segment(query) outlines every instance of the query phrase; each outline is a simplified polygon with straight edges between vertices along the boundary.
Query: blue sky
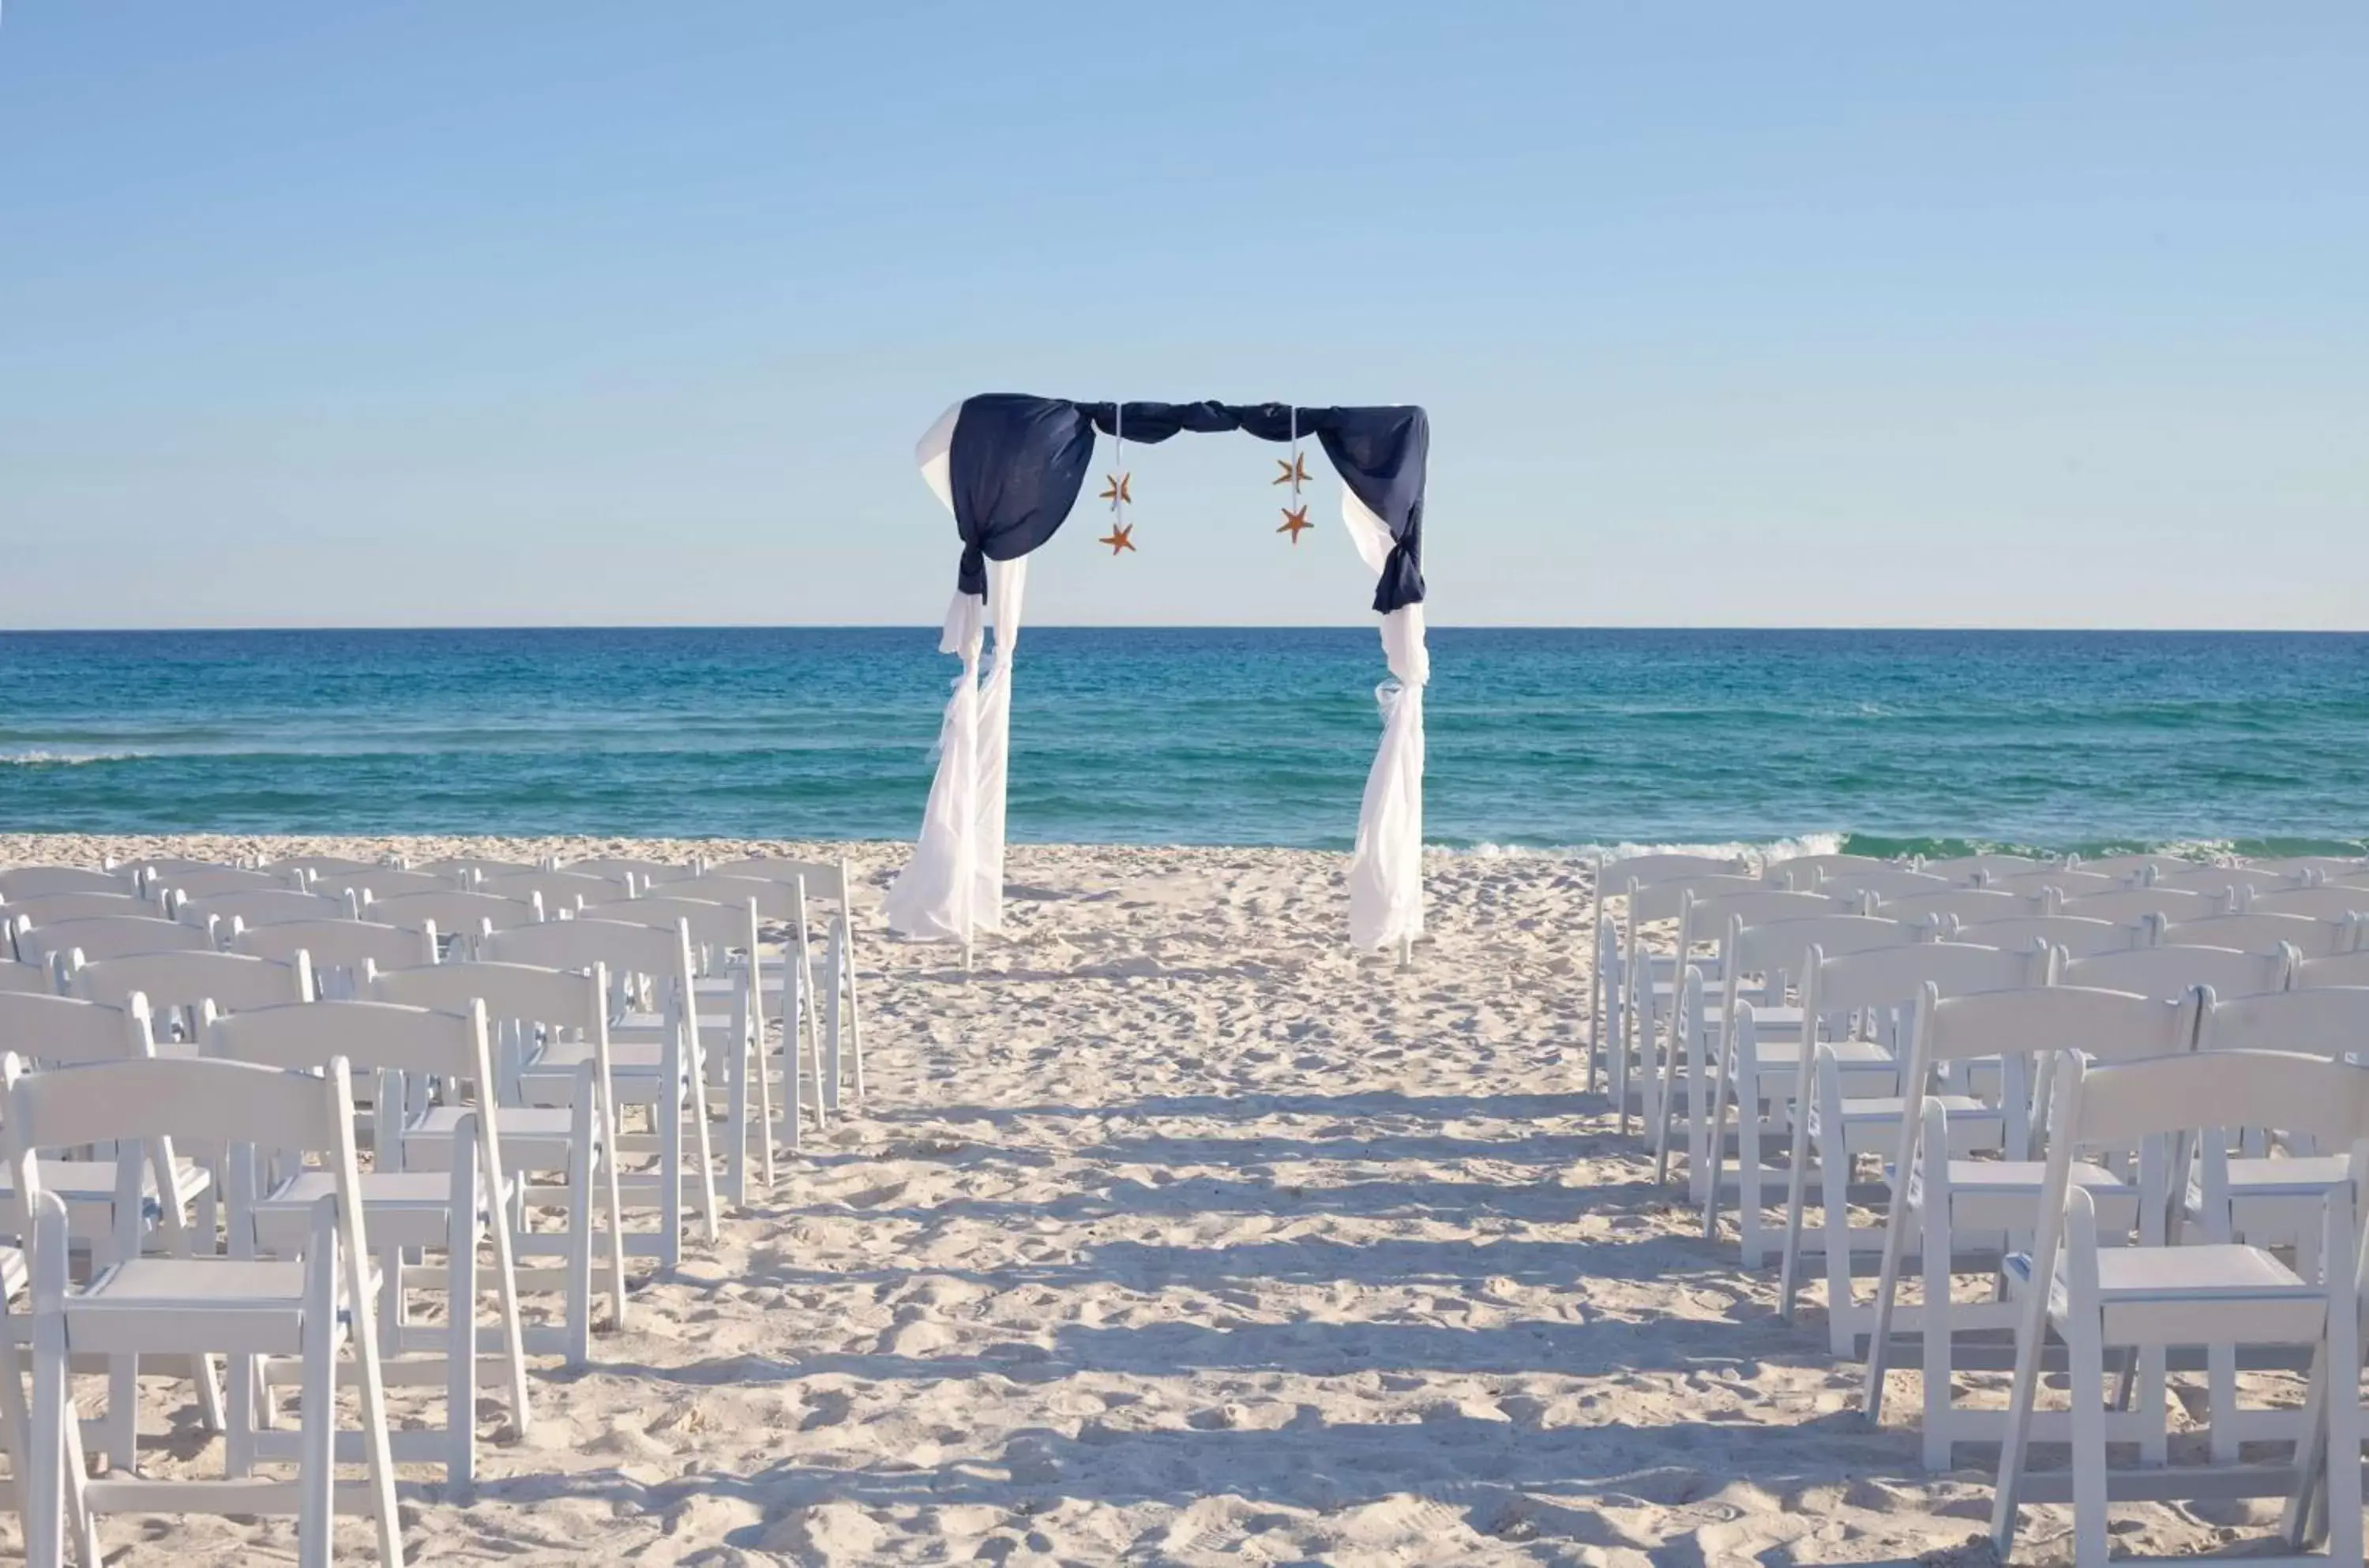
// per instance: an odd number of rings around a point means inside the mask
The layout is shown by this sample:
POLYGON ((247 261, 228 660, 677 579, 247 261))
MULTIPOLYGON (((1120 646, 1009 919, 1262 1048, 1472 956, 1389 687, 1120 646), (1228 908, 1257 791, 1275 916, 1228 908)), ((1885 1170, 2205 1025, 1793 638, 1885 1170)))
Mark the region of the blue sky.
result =
MULTIPOLYGON (((953 526, 910 473, 911 441, 956 397, 991 388, 1082 396, 1425 403, 1435 420, 1427 571, 1439 623, 2369 626, 2369 8, 2351 0, 2264 7, 2157 0, 2038 6, 1196 3, 1189 6, 423 3, 174 5, 9 0, 0 24, 0 625, 935 622, 955 572, 953 526)), ((1037 622, 1358 623, 1368 589, 1337 522, 1294 551, 1271 533, 1268 450, 1243 437, 1194 437, 1135 455, 1139 555, 1097 551, 1091 499, 1037 561, 1031 613, 1037 622)))

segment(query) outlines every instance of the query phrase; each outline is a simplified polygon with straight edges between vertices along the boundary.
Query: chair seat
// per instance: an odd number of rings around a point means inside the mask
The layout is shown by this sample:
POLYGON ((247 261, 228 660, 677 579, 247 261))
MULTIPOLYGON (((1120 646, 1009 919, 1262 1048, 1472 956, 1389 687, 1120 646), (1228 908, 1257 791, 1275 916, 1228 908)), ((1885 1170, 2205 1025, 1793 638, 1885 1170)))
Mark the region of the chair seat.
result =
POLYGON ((223 1352, 296 1353, 301 1347, 306 1264, 297 1260, 249 1260, 203 1257, 130 1259, 101 1271, 84 1290, 69 1294, 64 1304, 74 1349, 97 1353, 188 1347, 223 1352))
MULTIPOLYGON (((1822 1107, 1814 1101, 1807 1111, 1811 1136, 1824 1139, 1838 1131, 1847 1150, 1853 1153, 1894 1152, 1906 1103, 1900 1095, 1842 1100, 1840 1129, 1824 1127, 1822 1107)), ((1950 1130, 1952 1154, 1967 1154, 2000 1146, 2004 1139, 2005 1118, 2003 1110, 1965 1095, 1933 1095, 1944 1110, 1950 1130)))
MULTIPOLYGON (((2242 1243, 2211 1243, 2188 1246, 2102 1247, 2097 1254, 2100 1306, 2105 1343, 2112 1345, 2174 1345, 2222 1343, 2280 1345, 2318 1343, 2323 1324, 2325 1295, 2266 1251, 2242 1243)), ((2061 1326, 2071 1319, 2072 1305, 2061 1265, 2050 1289, 2049 1315, 2061 1326)), ((2029 1255, 2017 1254, 2006 1261, 2010 1284, 2029 1288, 2029 1255)))
MULTIPOLYGON (((610 1027, 612 1041, 659 1036, 667 1025, 663 1014, 629 1012, 612 1021, 610 1027)), ((702 1012, 697 1021, 703 1033, 727 1033, 736 1025, 733 1014, 702 1012)))
POLYGON ((2101 1299, 2109 1302, 2157 1300, 2204 1295, 2250 1299, 2318 1299, 2321 1293, 2265 1250, 2242 1244, 2210 1243, 2188 1246, 2107 1248, 2099 1253, 2099 1279, 2101 1299))
MULTIPOLYGON (((41 1159, 39 1172, 41 1188, 61 1196, 69 1206, 102 1203, 111 1205, 117 1191, 118 1165, 115 1161, 63 1161, 41 1159)), ((175 1194, 184 1205, 206 1190, 211 1184, 210 1173, 188 1162, 175 1161, 175 1194)), ((141 1161, 142 1196, 153 1199, 157 1196, 152 1162, 141 1161)), ((0 1195, 14 1195, 13 1174, 0 1166, 0 1195)))
MULTIPOLYGON (((1947 1163, 1951 1217, 1953 1228, 1980 1230, 2009 1230, 2028 1235, 2038 1225, 2039 1205, 2045 1189, 2047 1164, 2045 1161, 1977 1160, 1951 1159, 1947 1163)), ((2071 1167, 2071 1181, 2089 1192, 2103 1224, 2126 1229, 2136 1221, 2137 1190, 2102 1167, 2077 1162, 2071 1167)), ((1907 1198, 1912 1207, 1921 1208, 1925 1201, 1923 1165, 1919 1163, 1911 1173, 1907 1198)))
MULTIPOLYGON (((2235 1203, 2250 1199, 2291 1198, 2318 1200, 2350 1179, 2350 1159, 2345 1155, 2271 1159, 2231 1159, 2227 1163, 2229 1199, 2235 1203)), ((2201 1210, 2204 1199, 2201 1182, 2192 1181, 2188 1196, 2191 1210, 2201 1210)))
MULTIPOLYGON (((372 1246, 441 1247, 449 1238, 452 1177, 448 1172, 372 1172, 360 1174, 360 1190, 364 1210, 364 1230, 372 1246)), ((322 1198, 334 1195, 334 1176, 328 1172, 306 1171, 290 1179, 252 1209, 258 1244, 272 1251, 292 1252, 301 1249, 309 1236, 313 1207, 322 1198)), ((479 1193, 479 1219, 486 1219, 485 1194, 479 1193)))
MULTIPOLYGON (((502 1106, 494 1109, 494 1126, 506 1167, 555 1168, 567 1164, 575 1145, 574 1112, 571 1106, 502 1106)), ((414 1170, 448 1168, 449 1150, 464 1118, 479 1113, 479 1107, 439 1104, 407 1121, 402 1133, 406 1161, 414 1170)))
MULTIPOLYGON (((567 1072, 595 1059, 594 1047, 589 1041, 565 1040, 550 1044, 521 1070, 526 1073, 563 1071, 567 1072)), ((663 1044, 641 1042, 621 1045, 612 1043, 610 1054, 612 1076, 634 1072, 656 1072, 661 1069, 664 1059, 663 1044)))
MULTIPOLYGON (((1846 1082, 1872 1071, 1896 1076, 1900 1064, 1888 1049, 1877 1042, 1853 1039, 1821 1043, 1833 1051, 1846 1082)), ((1796 1077, 1804 1046, 1799 1039, 1782 1039, 1772 1041, 1756 1040, 1755 1054, 1757 1070, 1765 1077, 1777 1077, 1789 1086, 1796 1077)))

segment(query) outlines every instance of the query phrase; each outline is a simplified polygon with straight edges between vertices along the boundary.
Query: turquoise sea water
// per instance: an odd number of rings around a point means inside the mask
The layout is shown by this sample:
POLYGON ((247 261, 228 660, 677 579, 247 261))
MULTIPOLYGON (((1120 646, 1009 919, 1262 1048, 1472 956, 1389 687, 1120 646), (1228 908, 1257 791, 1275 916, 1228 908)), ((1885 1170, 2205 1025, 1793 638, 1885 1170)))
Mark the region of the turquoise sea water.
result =
MULTIPOLYGON (((2053 850, 2229 843, 2250 849, 2358 849, 2369 829, 2369 635, 1440 630, 1432 636, 1426 838, 1456 847, 1758 842, 1811 838, 1883 853, 1997 844, 2053 850)), ((919 628, 0 634, 0 830, 593 833, 901 839, 917 828, 952 663, 919 628)), ((1027 632, 1017 669, 1009 828, 1014 840, 1347 846, 1376 735, 1379 652, 1373 630, 1039 629, 1027 632)))

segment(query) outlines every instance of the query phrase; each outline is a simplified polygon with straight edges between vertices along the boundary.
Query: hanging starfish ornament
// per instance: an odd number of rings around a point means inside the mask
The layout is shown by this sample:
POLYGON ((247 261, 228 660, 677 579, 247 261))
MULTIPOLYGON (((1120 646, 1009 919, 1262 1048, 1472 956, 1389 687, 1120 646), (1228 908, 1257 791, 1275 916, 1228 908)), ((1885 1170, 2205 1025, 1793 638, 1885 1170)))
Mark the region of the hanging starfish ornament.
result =
POLYGON ((1111 503, 1115 512, 1121 505, 1132 503, 1129 489, 1130 473, 1122 473, 1117 475, 1106 475, 1107 487, 1098 498, 1111 503))
POLYGON ((1304 455, 1295 452, 1289 461, 1276 460, 1282 472, 1271 483, 1275 485, 1290 485, 1296 497, 1303 485, 1310 481, 1310 476, 1305 466, 1304 455))
POLYGON ((1131 539, 1132 525, 1114 522, 1112 532, 1099 539, 1098 543, 1110 546, 1114 556, 1123 552, 1133 552, 1138 549, 1131 539))
POLYGON ((1314 526, 1307 518, 1307 506, 1303 504, 1296 509, 1287 508, 1283 509, 1284 523, 1275 532, 1288 534, 1293 546, 1297 545, 1300 532, 1314 526))

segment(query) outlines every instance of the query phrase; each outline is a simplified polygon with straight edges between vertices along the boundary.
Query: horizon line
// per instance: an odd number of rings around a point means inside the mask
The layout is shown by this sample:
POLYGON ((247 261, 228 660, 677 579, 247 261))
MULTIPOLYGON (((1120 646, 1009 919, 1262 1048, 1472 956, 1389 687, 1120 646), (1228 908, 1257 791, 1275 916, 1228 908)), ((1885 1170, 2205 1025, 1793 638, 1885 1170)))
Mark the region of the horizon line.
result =
MULTIPOLYGON (((1795 624, 1781 624, 1485 623, 1430 623, 1426 632, 1720 633, 1974 633, 2007 635, 2146 635, 2369 636, 2369 626, 2073 625, 2002 625, 1967 623, 1795 624)), ((0 626, 0 637, 338 633, 641 632, 857 631, 938 634, 943 626, 933 623, 495 623, 350 624, 303 623, 154 625, 0 626)), ((1033 623, 1024 625, 1024 635, 1055 631, 1190 632, 1355 632, 1380 626, 1379 619, 1370 623, 1033 623)))

